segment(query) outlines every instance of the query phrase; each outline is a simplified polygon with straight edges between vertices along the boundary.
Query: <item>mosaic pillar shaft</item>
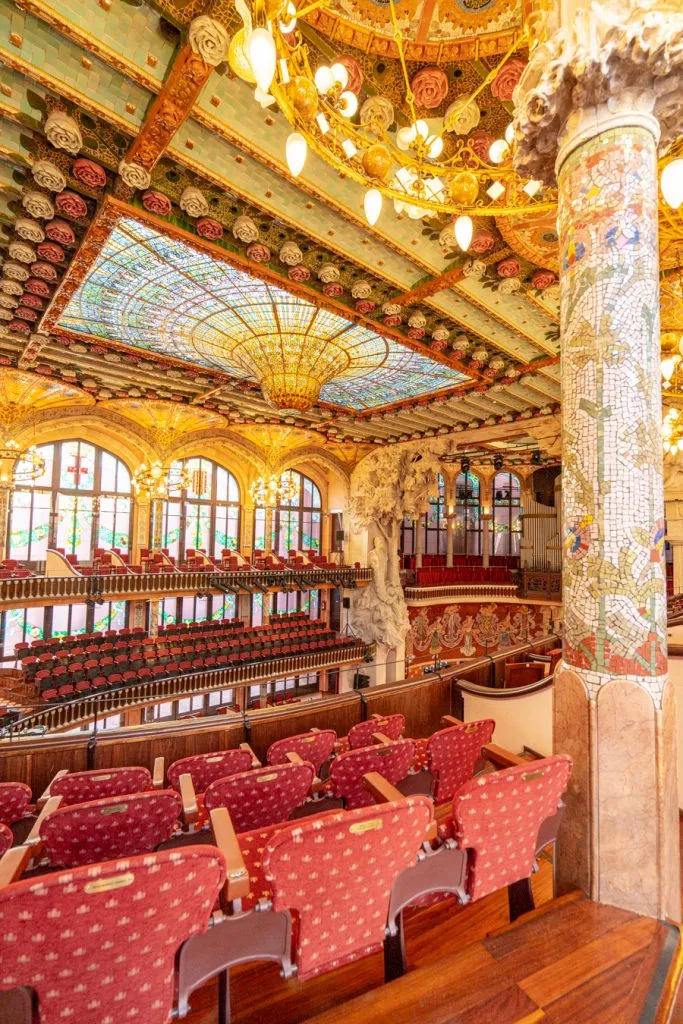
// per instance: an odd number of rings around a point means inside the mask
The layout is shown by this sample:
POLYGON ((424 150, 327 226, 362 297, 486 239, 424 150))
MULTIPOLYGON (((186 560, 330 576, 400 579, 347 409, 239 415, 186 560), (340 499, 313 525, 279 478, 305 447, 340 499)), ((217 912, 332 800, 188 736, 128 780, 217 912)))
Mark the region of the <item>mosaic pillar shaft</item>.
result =
POLYGON ((559 884, 586 888, 595 899, 657 917, 681 918, 678 879, 678 807, 675 788, 675 703, 667 679, 659 334, 656 120, 641 115, 600 131, 600 117, 593 114, 592 130, 564 143, 558 159, 562 358, 564 560, 563 564, 564 656, 555 681, 555 748, 571 753, 575 762, 558 862, 559 884))

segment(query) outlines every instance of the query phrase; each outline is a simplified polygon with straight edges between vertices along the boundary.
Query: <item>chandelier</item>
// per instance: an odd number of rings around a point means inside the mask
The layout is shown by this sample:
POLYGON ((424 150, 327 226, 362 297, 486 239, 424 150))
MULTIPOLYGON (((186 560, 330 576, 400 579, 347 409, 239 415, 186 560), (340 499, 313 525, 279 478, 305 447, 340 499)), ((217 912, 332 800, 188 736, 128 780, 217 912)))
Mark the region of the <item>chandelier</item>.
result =
POLYGON ((388 5, 403 78, 404 100, 398 112, 385 96, 368 97, 359 108, 360 83, 350 80, 348 68, 342 61, 312 68, 308 48, 297 26, 297 18, 329 2, 318 0, 297 10, 291 0, 254 0, 251 12, 242 0, 235 4, 245 24, 233 41, 229 61, 235 74, 256 85, 255 98, 264 107, 276 102, 294 130, 286 140, 286 160, 293 177, 301 173, 309 148, 342 175, 356 181, 366 189, 364 204, 367 220, 372 226, 380 216, 384 197, 392 201, 396 211, 415 219, 440 213, 456 215, 456 239, 464 250, 470 245, 473 216, 502 216, 554 210, 555 199, 538 181, 521 181, 512 167, 513 125, 483 153, 457 134, 464 135, 478 121, 477 95, 492 82, 509 57, 527 42, 526 31, 521 32, 501 61, 483 79, 473 92, 456 98, 442 117, 429 118, 426 101, 420 109, 407 69, 402 35, 393 0, 388 5))
POLYGON ((192 474, 178 463, 174 463, 170 467, 166 467, 159 461, 154 461, 149 464, 143 463, 133 473, 132 482, 134 493, 140 498, 148 501, 158 499, 164 499, 173 493, 189 488, 192 483, 192 474))
POLYGON ((271 508, 290 503, 298 496, 298 484, 291 472, 279 476, 274 473, 266 476, 260 476, 251 485, 249 491, 251 502, 256 507, 271 508))
POLYGON ((662 379, 662 393, 665 398, 675 397, 683 399, 683 334, 669 331, 661 334, 661 358, 660 367, 662 379))
POLYGON ((26 484, 32 482, 41 476, 45 469, 45 460, 35 446, 23 446, 12 439, 0 439, 0 462, 14 462, 14 468, 12 476, 13 483, 26 484))
POLYGON ((683 451, 683 422, 681 422, 681 415, 679 410, 675 408, 670 408, 663 420, 662 429, 663 448, 665 453, 674 456, 680 451, 683 451))

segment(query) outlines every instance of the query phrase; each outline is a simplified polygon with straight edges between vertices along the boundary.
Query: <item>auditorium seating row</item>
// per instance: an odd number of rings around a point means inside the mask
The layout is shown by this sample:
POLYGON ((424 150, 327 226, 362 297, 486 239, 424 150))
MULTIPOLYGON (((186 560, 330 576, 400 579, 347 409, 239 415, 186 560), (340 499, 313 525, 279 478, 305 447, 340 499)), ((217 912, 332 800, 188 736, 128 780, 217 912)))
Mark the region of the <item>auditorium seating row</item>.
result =
POLYGON ((20 562, 15 559, 5 559, 0 562, 0 579, 11 579, 28 578, 34 575, 29 569, 23 566, 20 562))
MULTIPOLYGON (((384 947, 386 980, 406 972, 402 911, 448 898, 467 904, 507 886, 511 919, 534 907, 529 880, 539 851, 555 840, 572 762, 565 754, 528 763, 490 744, 494 723, 445 720, 437 733, 420 741, 401 739, 402 715, 360 723, 341 744, 330 729, 285 738, 272 744, 262 767, 249 747, 185 758, 167 767, 157 758, 153 774, 141 767, 58 774, 38 802, 40 811, 23 843, 8 848, 0 861, 0 991, 12 992, 12 1021, 30 1022, 31 1003, 22 987, 35 990, 41 1019, 75 1019, 81 1024, 100 1024, 103 998, 112 1024, 135 1018, 153 1024, 187 1014, 189 994, 207 979, 247 960, 275 959, 285 977, 312 978, 384 947), (73 958, 88 966, 87 986, 80 971, 64 970, 73 958), (422 744, 424 766, 410 761, 422 744), (484 757, 489 760, 487 773, 474 776, 484 757), (16 1014, 24 997, 27 1017, 16 1014), (335 746, 346 748, 329 761, 335 746)), ((20 783, 0 784, 0 844, 9 845, 27 813, 30 791, 20 783)), ((221 985, 219 1020, 230 1021, 229 985, 221 985)))
POLYGON ((485 568, 481 566, 474 567, 466 566, 422 568, 416 569, 416 586, 431 587, 452 585, 483 584, 511 585, 513 581, 512 569, 504 567, 493 567, 485 568))

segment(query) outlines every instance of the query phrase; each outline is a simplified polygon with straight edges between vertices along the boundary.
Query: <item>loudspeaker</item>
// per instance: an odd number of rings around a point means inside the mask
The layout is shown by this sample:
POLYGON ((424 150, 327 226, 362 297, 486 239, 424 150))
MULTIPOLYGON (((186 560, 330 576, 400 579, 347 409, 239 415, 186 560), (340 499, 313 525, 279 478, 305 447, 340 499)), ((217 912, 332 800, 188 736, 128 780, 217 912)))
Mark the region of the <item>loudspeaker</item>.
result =
POLYGON ((342 530, 337 530, 335 533, 335 540, 338 542, 343 542, 344 540, 344 531, 342 530))
POLYGON ((351 601, 349 597, 343 597, 342 601, 342 605, 344 609, 350 609, 351 601))

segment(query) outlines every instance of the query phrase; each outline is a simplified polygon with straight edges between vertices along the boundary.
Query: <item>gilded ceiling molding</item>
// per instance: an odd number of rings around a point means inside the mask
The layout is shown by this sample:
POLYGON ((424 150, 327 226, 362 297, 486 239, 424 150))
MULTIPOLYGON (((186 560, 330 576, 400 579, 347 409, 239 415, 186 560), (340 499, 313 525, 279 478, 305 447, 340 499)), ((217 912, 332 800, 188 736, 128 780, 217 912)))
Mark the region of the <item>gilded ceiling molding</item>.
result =
POLYGON ((213 71, 213 67, 186 41, 180 48, 163 87, 154 100, 143 125, 127 154, 126 162, 139 164, 150 172, 169 145, 173 137, 190 114, 201 91, 213 71))
POLYGON ((418 301, 422 301, 445 289, 450 288, 462 279, 464 275, 462 265, 446 271, 426 281, 414 288, 392 299, 393 303, 401 306, 413 304, 418 301))
POLYGON ((36 332, 31 334, 22 351, 18 359, 17 365, 20 370, 27 370, 35 364, 39 356, 45 347, 51 340, 49 334, 36 332))

